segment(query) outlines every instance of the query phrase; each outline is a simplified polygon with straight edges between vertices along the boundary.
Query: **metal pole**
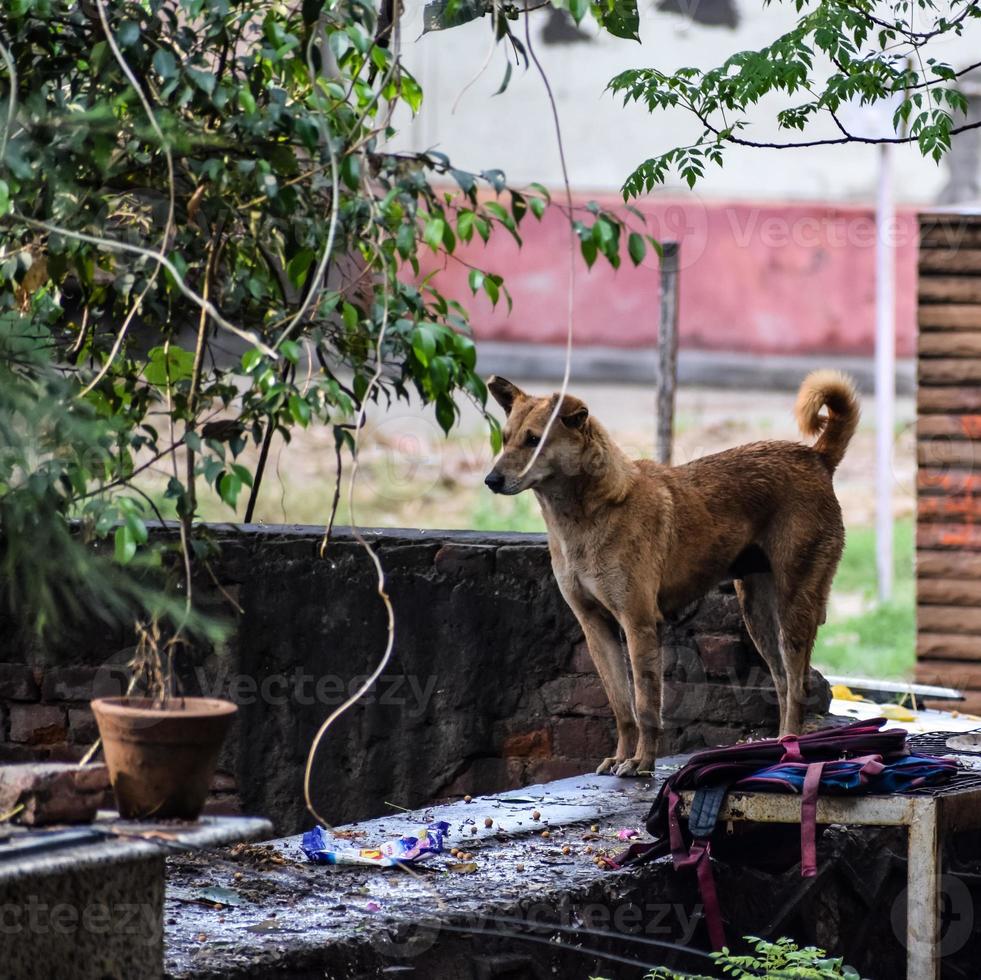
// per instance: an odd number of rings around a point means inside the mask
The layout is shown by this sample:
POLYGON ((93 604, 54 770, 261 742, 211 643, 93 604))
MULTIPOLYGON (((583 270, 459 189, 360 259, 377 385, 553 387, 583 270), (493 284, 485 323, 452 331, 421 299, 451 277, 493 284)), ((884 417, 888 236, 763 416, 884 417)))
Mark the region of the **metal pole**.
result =
POLYGON ((678 261, 679 247, 677 242, 663 242, 660 266, 660 315, 658 335, 659 355, 659 372, 657 394, 656 460, 661 463, 670 464, 672 455, 673 427, 677 373, 678 325, 678 261))
POLYGON ((892 175, 892 148, 887 143, 879 146, 880 162, 876 209, 876 330, 875 353, 876 489, 876 559, 879 602, 889 602, 893 592, 893 442, 895 387, 895 368, 894 225, 892 175))

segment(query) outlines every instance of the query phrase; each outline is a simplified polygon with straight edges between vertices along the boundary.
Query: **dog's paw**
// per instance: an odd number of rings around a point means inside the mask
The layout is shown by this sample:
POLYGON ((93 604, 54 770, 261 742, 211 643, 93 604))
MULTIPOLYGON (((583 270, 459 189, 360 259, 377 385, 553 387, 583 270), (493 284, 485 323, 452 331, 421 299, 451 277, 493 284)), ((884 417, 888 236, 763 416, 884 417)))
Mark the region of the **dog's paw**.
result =
POLYGON ((595 770, 595 774, 602 775, 606 774, 609 775, 615 774, 623 759, 615 756, 611 756, 604 759, 595 770))
POLYGON ((615 775, 619 777, 649 777, 653 772, 656 760, 652 758, 634 757, 625 760, 619 764, 615 771, 615 775))

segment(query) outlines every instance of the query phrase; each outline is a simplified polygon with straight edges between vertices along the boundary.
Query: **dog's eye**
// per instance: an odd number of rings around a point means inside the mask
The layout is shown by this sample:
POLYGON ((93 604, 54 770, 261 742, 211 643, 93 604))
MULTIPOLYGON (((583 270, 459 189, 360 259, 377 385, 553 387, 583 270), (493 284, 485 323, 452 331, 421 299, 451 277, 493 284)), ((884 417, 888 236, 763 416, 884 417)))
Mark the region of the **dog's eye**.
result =
POLYGON ((535 447, 539 445, 541 441, 541 436, 528 432, 525 437, 525 445, 529 447, 535 447))

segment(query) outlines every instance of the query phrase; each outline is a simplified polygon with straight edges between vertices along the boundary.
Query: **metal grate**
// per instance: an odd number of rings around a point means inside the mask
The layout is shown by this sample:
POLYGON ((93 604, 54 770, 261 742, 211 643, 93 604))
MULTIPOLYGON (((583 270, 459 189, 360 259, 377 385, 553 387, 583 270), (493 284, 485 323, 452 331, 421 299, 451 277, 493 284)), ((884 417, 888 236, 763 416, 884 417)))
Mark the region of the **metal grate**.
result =
POLYGON ((947 743, 948 739, 969 735, 981 735, 981 728, 965 732, 957 732, 941 731, 912 735, 907 738, 907 744, 910 751, 922 754, 943 756, 949 755, 981 756, 981 744, 976 750, 956 749, 950 748, 947 743))
POLYGON ((981 789, 981 746, 975 750, 953 749, 947 744, 947 740, 956 736, 981 733, 981 728, 970 732, 934 732, 912 735, 907 738, 907 745, 910 751, 919 754, 959 758, 961 768, 950 779, 939 785, 921 787, 909 791, 905 795, 936 797, 955 792, 981 789))

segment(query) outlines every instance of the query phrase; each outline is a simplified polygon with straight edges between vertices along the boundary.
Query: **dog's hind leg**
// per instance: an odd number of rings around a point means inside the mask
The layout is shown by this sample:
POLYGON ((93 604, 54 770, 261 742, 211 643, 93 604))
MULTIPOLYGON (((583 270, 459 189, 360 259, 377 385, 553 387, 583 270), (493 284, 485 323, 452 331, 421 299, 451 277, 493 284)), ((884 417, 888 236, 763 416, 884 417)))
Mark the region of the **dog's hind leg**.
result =
POLYGON ((779 711, 779 732, 784 735, 788 709, 788 679, 783 652, 781 648, 780 623, 778 613, 776 583, 772 572, 755 572, 733 581, 746 627, 751 639, 770 670, 776 692, 779 711))
POLYGON ((818 564, 805 579, 792 587, 782 588, 779 604, 781 647, 788 686, 787 709, 781 724, 781 734, 801 732, 808 695, 808 678, 811 656, 818 628, 823 617, 835 565, 818 564))
POLYGON ((590 654, 604 687, 616 721, 618 739, 615 754, 604 759, 595 770, 600 774, 614 772, 629 756, 633 750, 637 736, 637 727, 634 716, 630 677, 628 673, 626 654, 621 643, 618 625, 606 611, 592 603, 573 597, 569 603, 581 625, 590 654))

